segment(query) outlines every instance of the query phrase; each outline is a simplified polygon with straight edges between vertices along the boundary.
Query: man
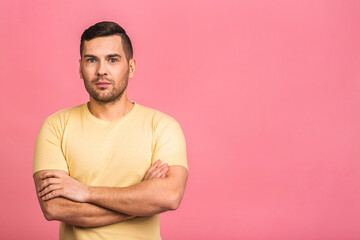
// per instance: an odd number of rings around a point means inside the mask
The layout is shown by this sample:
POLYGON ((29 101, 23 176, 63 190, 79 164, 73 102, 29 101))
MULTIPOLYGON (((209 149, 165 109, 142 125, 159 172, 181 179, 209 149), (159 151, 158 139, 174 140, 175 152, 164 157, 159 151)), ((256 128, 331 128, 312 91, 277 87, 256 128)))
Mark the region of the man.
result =
POLYGON ((118 24, 111 22, 100 22, 85 30, 81 38, 80 53, 80 74, 90 98, 88 103, 60 111, 50 116, 44 121, 37 138, 34 155, 33 175, 40 205, 46 220, 60 220, 60 239, 161 239, 159 227, 159 213, 177 209, 182 199, 188 174, 184 136, 178 123, 172 118, 160 112, 130 101, 127 97, 127 87, 128 79, 134 76, 136 65, 130 40, 125 31, 118 24))

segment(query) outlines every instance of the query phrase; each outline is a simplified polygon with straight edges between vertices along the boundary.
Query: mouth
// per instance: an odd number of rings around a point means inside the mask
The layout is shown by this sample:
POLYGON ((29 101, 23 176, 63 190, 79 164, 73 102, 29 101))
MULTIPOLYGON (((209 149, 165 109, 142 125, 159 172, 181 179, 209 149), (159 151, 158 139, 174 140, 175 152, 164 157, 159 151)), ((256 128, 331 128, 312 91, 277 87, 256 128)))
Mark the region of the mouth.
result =
POLYGON ((105 88, 109 86, 111 84, 109 82, 105 81, 98 81, 94 84, 99 88, 105 88))

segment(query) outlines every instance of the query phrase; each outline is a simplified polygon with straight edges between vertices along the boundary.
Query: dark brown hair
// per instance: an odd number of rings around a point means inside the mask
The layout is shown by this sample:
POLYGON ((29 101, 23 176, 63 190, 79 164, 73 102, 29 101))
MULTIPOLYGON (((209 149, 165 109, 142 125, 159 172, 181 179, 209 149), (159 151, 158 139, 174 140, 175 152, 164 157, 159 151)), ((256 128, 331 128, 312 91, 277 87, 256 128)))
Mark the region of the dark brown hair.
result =
POLYGON ((84 31, 81 37, 80 50, 80 56, 82 56, 83 46, 85 40, 88 41, 95 38, 115 35, 119 35, 121 37, 122 41, 122 45, 128 61, 129 61, 129 59, 133 58, 133 50, 132 45, 130 39, 126 33, 126 32, 121 26, 114 22, 104 21, 95 24, 84 31))

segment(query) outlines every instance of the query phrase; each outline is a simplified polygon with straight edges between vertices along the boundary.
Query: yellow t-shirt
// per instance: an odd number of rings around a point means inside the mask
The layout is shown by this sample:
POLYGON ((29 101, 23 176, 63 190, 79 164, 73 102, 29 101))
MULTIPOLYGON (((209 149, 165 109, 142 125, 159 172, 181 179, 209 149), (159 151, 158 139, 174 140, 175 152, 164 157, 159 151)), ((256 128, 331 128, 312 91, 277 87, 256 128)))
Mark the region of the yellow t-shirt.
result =
MULTIPOLYGON (((163 113, 140 105, 135 103, 130 112, 118 120, 107 122, 92 116, 86 104, 63 110, 52 115, 43 122, 36 141, 34 154, 33 173, 41 170, 54 169, 66 171, 76 180, 87 185, 92 186, 124 187, 133 185, 141 182, 146 172, 153 163, 159 159, 171 165, 180 165, 187 168, 186 148, 184 136, 178 123, 172 118, 163 113)), ((160 239, 159 214, 148 217, 138 217, 106 226, 90 228, 77 227, 61 222, 60 227, 60 239, 150 239, 160 239)))

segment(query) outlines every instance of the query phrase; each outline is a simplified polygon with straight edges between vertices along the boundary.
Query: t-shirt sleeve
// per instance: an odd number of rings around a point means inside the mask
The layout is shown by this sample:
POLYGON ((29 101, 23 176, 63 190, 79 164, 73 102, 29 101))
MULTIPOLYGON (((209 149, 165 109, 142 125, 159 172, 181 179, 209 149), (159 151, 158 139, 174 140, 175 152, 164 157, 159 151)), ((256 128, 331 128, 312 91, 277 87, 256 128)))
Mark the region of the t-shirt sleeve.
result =
POLYGON ((168 163, 169 166, 176 165, 185 166, 183 167, 188 168, 187 164, 186 145, 185 138, 180 126, 177 122, 174 122, 169 125, 160 131, 156 137, 154 153, 152 157, 152 163, 159 159, 164 163, 168 163))
POLYGON ((61 149, 61 133, 60 129, 47 120, 45 120, 42 125, 39 132, 36 140, 35 147, 33 163, 33 173, 42 170, 51 169, 62 170, 68 172, 67 164, 65 158, 61 149))

